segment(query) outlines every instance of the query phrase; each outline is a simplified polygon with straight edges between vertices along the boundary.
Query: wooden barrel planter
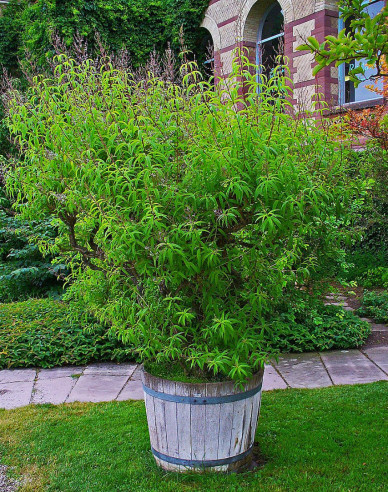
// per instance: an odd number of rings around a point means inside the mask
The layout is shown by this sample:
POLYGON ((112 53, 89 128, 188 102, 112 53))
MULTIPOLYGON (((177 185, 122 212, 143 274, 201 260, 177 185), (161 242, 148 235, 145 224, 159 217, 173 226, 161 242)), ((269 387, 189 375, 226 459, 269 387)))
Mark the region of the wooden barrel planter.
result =
POLYGON ((258 372, 243 388, 236 387, 233 382, 193 384, 171 381, 159 378, 143 371, 143 385, 152 452, 158 465, 166 470, 183 472, 187 470, 228 472, 240 470, 249 466, 252 460, 252 452, 260 408, 263 371, 258 372))

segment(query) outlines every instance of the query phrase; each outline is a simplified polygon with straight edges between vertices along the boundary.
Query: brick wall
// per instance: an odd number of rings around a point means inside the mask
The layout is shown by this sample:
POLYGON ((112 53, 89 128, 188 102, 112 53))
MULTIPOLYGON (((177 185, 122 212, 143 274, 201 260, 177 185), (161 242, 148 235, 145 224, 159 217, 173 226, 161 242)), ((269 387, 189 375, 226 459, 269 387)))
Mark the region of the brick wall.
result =
MULTIPOLYGON (((312 71, 314 64, 313 55, 296 51, 297 46, 301 44, 306 37, 313 35, 321 42, 326 35, 337 33, 338 11, 335 0, 279 0, 285 19, 285 53, 288 58, 291 72, 295 86, 294 95, 295 103, 311 106, 311 101, 317 93, 322 93, 328 102, 335 104, 338 98, 338 70, 327 68, 314 77, 312 71)), ((213 38, 215 49, 217 53, 216 74, 219 78, 226 76, 232 71, 233 51, 237 46, 249 47, 251 60, 255 59, 256 42, 260 24, 268 8, 275 3, 274 0, 211 0, 202 26, 209 30, 213 38)))

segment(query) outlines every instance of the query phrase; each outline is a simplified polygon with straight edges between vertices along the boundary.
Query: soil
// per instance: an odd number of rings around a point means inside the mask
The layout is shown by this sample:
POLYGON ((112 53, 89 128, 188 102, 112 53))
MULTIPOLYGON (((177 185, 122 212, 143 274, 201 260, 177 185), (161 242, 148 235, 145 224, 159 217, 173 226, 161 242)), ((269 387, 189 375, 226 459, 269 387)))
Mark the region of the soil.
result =
POLYGON ((6 473, 7 469, 7 467, 3 465, 0 464, 0 491, 3 492, 16 492, 19 488, 21 484, 15 480, 9 478, 6 473))
POLYGON ((376 331, 371 333, 371 334, 367 339, 362 347, 362 349, 366 349, 374 347, 383 346, 388 346, 388 332, 378 331, 376 331))

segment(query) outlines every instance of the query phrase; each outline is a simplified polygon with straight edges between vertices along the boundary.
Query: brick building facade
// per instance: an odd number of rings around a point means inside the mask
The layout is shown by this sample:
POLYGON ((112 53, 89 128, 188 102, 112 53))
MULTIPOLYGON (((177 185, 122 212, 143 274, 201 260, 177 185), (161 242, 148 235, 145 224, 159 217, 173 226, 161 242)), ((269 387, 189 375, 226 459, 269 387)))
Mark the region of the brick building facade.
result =
MULTIPOLYGON (((361 108, 385 103, 381 97, 367 89, 368 82, 363 83, 357 88, 348 80, 347 73, 349 67, 344 64, 339 67, 328 67, 319 72, 317 76, 313 77, 314 56, 310 53, 295 50, 308 36, 314 36, 321 43, 327 35, 336 35, 344 26, 338 11, 338 0, 210 0, 202 25, 214 49, 214 71, 217 78, 221 78, 231 73, 233 56, 237 47, 245 47, 249 49, 250 60, 265 67, 269 63, 268 52, 282 44, 281 52, 287 57, 294 84, 294 103, 309 107, 315 94, 323 94, 326 102, 333 108, 346 104, 356 108, 361 108)), ((381 10, 388 0, 369 0, 368 10, 371 16, 381 10)), ((0 15, 2 10, 9 0, 0 0, 0 15)))
MULTIPOLYGON (((314 59, 311 53, 296 51, 297 47, 309 36, 315 36, 321 43, 327 35, 336 35, 341 27, 339 17, 337 0, 210 0, 202 25, 210 34, 214 49, 214 70, 217 77, 227 76, 232 68, 233 53, 236 47, 243 46, 249 48, 250 57, 258 63, 265 65, 265 50, 274 49, 274 40, 283 39, 283 52, 288 59, 294 86, 294 102, 309 106, 315 94, 321 93, 330 106, 347 103, 353 103, 358 106, 369 106, 377 103, 378 96, 362 86, 356 90, 346 78, 346 67, 328 67, 319 72, 317 76, 313 76, 314 59)), ((380 11, 384 4, 384 0, 372 0, 371 10, 380 11)))

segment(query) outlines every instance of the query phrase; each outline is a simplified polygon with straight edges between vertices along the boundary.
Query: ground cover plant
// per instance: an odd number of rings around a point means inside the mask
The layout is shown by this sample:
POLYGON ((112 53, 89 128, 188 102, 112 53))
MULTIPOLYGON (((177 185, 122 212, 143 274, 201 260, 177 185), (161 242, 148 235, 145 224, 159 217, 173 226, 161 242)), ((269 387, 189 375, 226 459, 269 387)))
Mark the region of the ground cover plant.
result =
POLYGON ((253 473, 222 475, 216 474, 194 475, 166 474, 157 467, 150 451, 144 402, 118 402, 98 404, 76 404, 57 406, 45 405, 0 412, 0 454, 3 463, 15 467, 16 476, 22 474, 29 479, 22 491, 46 492, 55 491, 125 491, 142 492, 204 490, 209 491, 292 491, 318 490, 327 491, 355 490, 368 492, 383 491, 388 477, 386 454, 387 428, 381 425, 385 418, 387 399, 387 382, 366 385, 337 387, 314 390, 292 390, 265 392, 257 435, 263 466, 253 473))
MULTIPOLYGON (((111 334, 107 334, 107 329, 89 319, 87 324, 84 319, 77 321, 76 313, 69 317, 69 304, 51 299, 31 299, 27 301, 0 304, 0 369, 9 368, 36 367, 47 368, 71 364, 80 365, 95 361, 109 361, 122 362, 135 359, 135 352, 131 346, 126 346, 111 334)), ((341 307, 326 306, 316 301, 306 299, 294 304, 290 302, 271 320, 270 327, 265 333, 266 342, 269 346, 268 350, 276 352, 301 352, 356 348, 364 343, 370 332, 370 326, 353 314, 345 311, 341 307)), ((357 313, 361 316, 368 316, 380 319, 384 313, 384 304, 376 303, 376 307, 366 305, 357 313)), ((150 366, 151 372, 166 376, 169 371, 171 376, 175 380, 174 373, 179 367, 172 368, 171 363, 163 365, 159 363, 150 366)), ((198 374, 184 374, 181 369, 178 373, 181 380, 189 377, 191 381, 199 382, 198 374)), ((219 375, 212 380, 220 380, 219 375)))
POLYGON ((357 313, 359 316, 366 317, 373 319, 376 323, 388 323, 388 291, 381 292, 377 292, 371 291, 364 294, 361 307, 358 309, 357 313))
POLYGON ((131 356, 131 349, 123 346, 115 337, 109 336, 106 329, 90 320, 88 324, 68 320, 68 306, 61 302, 49 299, 33 299, 23 302, 0 304, 0 369, 23 367, 33 367, 48 368, 65 365, 82 365, 94 361, 115 361, 120 362, 128 360, 131 356))
POLYGON ((305 352, 355 348, 364 344, 371 331, 369 323, 361 320, 354 314, 344 310, 341 306, 324 305, 322 301, 306 295, 299 295, 294 299, 286 297, 278 309, 279 312, 272 317, 264 338, 269 341, 270 345, 281 352, 305 352))
POLYGON ((54 217, 61 225, 55 246, 47 245, 48 251, 58 253, 70 264, 71 272, 68 296, 81 312, 89 312, 126 342, 131 342, 142 360, 175 361, 243 381, 266 360, 268 346, 263 338, 265 323, 283 293, 308 279, 336 256, 346 233, 348 205, 357 195, 360 182, 348 179, 347 149, 324 128, 318 128, 312 120, 294 117, 286 95, 290 92, 287 67, 280 67, 269 81, 257 80, 247 59, 240 53, 229 80, 218 86, 203 80, 194 63, 186 63, 179 74, 149 72, 140 76, 112 67, 108 60, 75 62, 64 55, 58 58, 54 77, 37 77, 25 95, 13 90, 8 98, 9 126, 25 158, 9 173, 8 188, 24 198, 24 218, 54 217))

